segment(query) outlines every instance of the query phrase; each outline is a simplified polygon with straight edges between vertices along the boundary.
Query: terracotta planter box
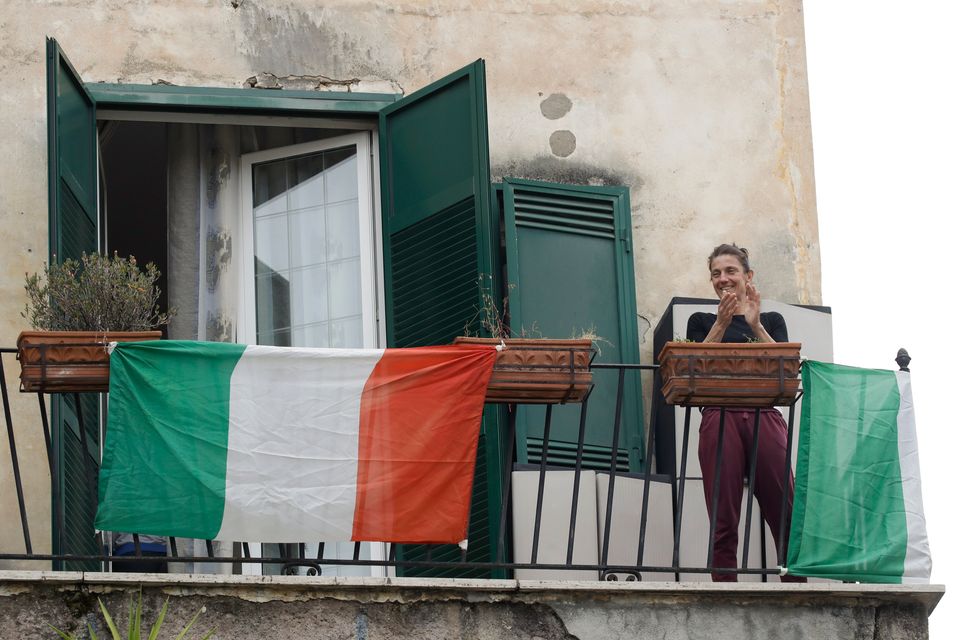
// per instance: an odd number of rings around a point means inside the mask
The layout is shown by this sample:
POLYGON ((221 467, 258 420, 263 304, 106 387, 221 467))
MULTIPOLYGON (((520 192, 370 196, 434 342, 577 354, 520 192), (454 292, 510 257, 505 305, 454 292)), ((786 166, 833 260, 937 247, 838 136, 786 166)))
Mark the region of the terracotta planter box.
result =
POLYGON ((699 343, 667 342, 658 356, 663 394, 668 404, 688 406, 770 407, 792 403, 799 389, 800 343, 699 343))
MULTIPOLYGON (((595 354, 591 340, 515 339, 504 339, 505 347, 498 354, 486 396, 487 402, 531 404, 538 403, 580 403, 592 387, 592 373, 589 368, 595 354)), ((457 337, 453 344, 478 344, 494 346, 500 344, 500 339, 488 338, 457 337)))
POLYGON ((17 357, 21 364, 20 387, 21 392, 63 393, 82 392, 107 392, 109 388, 109 356, 106 345, 110 342, 126 342, 161 339, 161 331, 129 332, 105 332, 67 331, 60 332, 40 331, 25 331, 20 334, 17 341, 18 353, 17 357))

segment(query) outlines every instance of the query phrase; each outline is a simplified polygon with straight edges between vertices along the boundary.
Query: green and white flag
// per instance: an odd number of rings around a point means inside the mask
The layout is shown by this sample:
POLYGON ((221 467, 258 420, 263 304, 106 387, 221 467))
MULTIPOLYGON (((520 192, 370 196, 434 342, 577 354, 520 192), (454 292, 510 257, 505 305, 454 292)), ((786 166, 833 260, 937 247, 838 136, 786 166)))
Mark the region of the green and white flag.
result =
POLYGON ((787 558, 787 572, 794 575, 880 583, 929 583, 931 562, 922 502, 919 459, 909 373, 857 368, 806 360, 801 371, 804 392, 801 417, 794 506, 787 558))

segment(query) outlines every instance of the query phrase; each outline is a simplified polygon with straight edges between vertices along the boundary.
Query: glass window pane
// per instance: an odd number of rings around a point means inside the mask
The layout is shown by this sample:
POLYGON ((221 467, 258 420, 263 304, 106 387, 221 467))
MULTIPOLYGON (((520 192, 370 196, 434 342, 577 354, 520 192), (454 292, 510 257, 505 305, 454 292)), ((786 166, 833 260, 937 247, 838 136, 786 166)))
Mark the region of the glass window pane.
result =
POLYGON ((256 277, 257 328, 260 333, 267 334, 281 328, 286 328, 290 326, 290 305, 291 295, 290 284, 285 275, 274 272, 256 277))
POLYGON ((289 193, 289 209, 299 209, 324 203, 324 153, 318 153, 289 160, 287 162, 289 193))
POLYGON ((290 262, 293 267, 299 267, 322 263, 326 260, 326 234, 325 213, 323 208, 318 208, 290 214, 290 239, 291 243, 290 262))
POLYGON ((289 268, 288 253, 288 243, 287 216, 281 215, 276 217, 263 218, 256 220, 255 225, 254 251, 258 269, 266 269, 272 271, 282 271, 289 268))
POLYGON ((329 318, 343 318, 362 315, 360 268, 360 262, 358 258, 352 260, 328 264, 329 300, 329 318))
POLYGON ((262 332, 258 331, 257 338, 257 345, 276 346, 293 346, 291 342, 291 330, 288 328, 270 332, 262 332))
POLYGON ((326 202, 330 203, 358 198, 356 146, 347 148, 330 151, 324 154, 324 165, 327 178, 326 191, 326 202))
POLYGON ((360 253, 360 244, 358 214, 358 202, 354 200, 327 207, 327 260, 331 261, 359 257, 360 253))
POLYGON ((363 347, 363 327, 361 300, 358 167, 356 146, 343 148, 253 165, 254 203, 255 208, 254 239, 258 339, 264 344, 293 344, 299 346, 363 347))
POLYGON ((330 342, 329 346, 335 348, 363 348, 363 332, 362 317, 358 316, 357 317, 340 320, 335 320, 330 323, 330 342))
POLYGON ((321 323, 317 324, 293 328, 293 346, 302 347, 307 347, 324 348, 339 345, 331 345, 329 338, 329 323, 321 323))
POLYGON ((298 325, 309 324, 326 321, 329 317, 327 300, 328 296, 327 288, 327 266, 317 266, 292 272, 290 276, 291 284, 291 304, 293 324, 298 325))
POLYGON ((255 217, 286 211, 287 207, 285 193, 287 189, 285 164, 283 160, 253 165, 253 185, 254 189, 253 204, 255 217))

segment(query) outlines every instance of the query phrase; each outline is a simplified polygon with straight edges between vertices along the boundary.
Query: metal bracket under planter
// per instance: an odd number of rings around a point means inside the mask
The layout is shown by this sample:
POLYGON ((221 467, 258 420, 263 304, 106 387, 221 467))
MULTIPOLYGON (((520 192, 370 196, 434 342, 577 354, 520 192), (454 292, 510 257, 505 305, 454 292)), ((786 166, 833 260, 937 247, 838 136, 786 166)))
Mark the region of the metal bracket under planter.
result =
MULTIPOLYGON (((505 347, 498 354, 485 398, 488 403, 538 404, 543 403, 580 403, 587 396, 592 388, 592 374, 590 366, 597 353, 590 339, 541 339, 507 338, 502 341, 505 347)), ((501 340, 496 338, 457 337, 454 341, 454 345, 473 345, 496 346, 501 344, 501 340)))
POLYGON ((17 358, 21 364, 20 392, 60 393, 108 392, 109 388, 109 354, 106 348, 110 342, 129 342, 160 339, 163 334, 159 331, 127 332, 60 331, 24 331, 17 339, 17 358))
POLYGON ((800 343, 699 343, 667 342, 658 357, 663 384, 662 389, 666 403, 674 405, 693 406, 770 407, 789 404, 795 399, 799 390, 800 343))

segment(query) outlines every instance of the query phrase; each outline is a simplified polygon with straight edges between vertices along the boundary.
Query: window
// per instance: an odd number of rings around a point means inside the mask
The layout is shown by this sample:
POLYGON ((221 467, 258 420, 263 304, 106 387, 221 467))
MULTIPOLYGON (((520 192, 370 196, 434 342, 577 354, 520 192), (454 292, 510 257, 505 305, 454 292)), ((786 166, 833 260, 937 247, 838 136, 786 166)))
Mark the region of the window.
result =
POLYGON ((241 192, 243 219, 243 321, 239 333, 240 341, 266 345, 320 347, 378 347, 376 315, 378 281, 370 164, 370 134, 362 133, 241 155, 241 192))
MULTIPOLYGON (((232 144, 231 154, 199 154, 205 182, 187 189, 169 163, 166 177, 175 198, 197 203, 203 216, 194 227, 185 226, 168 201, 166 231, 178 230, 199 243, 199 252, 167 250, 168 271, 196 274, 201 295, 196 321, 201 339, 219 336, 269 344, 412 346, 449 343, 475 314, 480 301, 479 277, 499 285, 502 275, 517 286, 510 299, 524 319, 536 320, 536 289, 554 264, 566 263, 569 253, 548 250, 557 237, 580 246, 601 237, 593 251, 606 265, 594 274, 618 300, 605 302, 603 312, 618 344, 617 358, 629 363, 638 359, 626 192, 507 181, 502 219, 493 203, 489 165, 484 66, 480 60, 406 97, 307 92, 84 84, 53 40, 48 40, 51 253, 60 259, 96 249, 110 226, 97 206, 97 121, 122 119, 164 124, 191 123, 222 142, 204 147, 216 151, 232 144), (235 288, 208 290, 224 262, 239 254, 244 271, 235 288), (546 221, 524 210, 523 199, 532 196, 550 201, 546 221), (263 146, 282 128, 308 138, 263 146), (212 311, 236 304, 236 327, 212 311), (224 190, 222 177, 236 173, 247 186, 224 190), (539 270, 530 270, 515 258, 535 255, 539 270), (228 217, 240 210, 233 232, 228 217)), ((504 452, 497 407, 488 408, 481 428, 468 559, 482 562, 495 560, 504 452)), ((93 553, 89 533, 96 493, 78 486, 78 439, 65 404, 53 420, 62 491, 71 484, 62 514, 70 535, 54 547, 58 552, 93 553)), ((410 547, 398 550, 398 558, 416 558, 421 551, 410 547)), ((643 432, 638 403, 631 429, 643 432)), ((192 133, 186 130, 177 145, 188 144, 192 133)), ((635 449, 625 434, 624 449, 635 449)), ((502 572, 476 574, 504 578, 502 572)), ((599 311, 593 301, 582 308, 599 311)), ((552 309, 554 321, 565 312, 552 309)))

